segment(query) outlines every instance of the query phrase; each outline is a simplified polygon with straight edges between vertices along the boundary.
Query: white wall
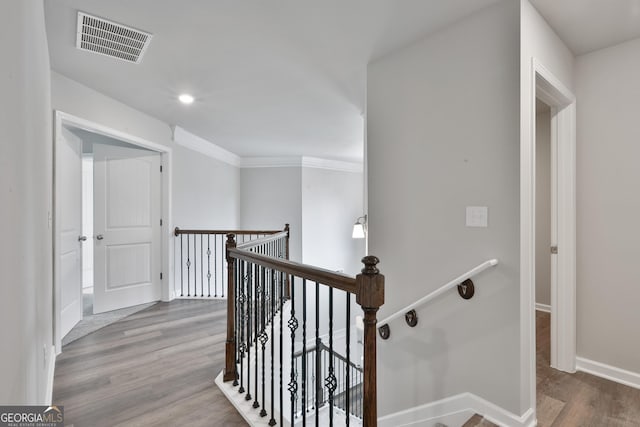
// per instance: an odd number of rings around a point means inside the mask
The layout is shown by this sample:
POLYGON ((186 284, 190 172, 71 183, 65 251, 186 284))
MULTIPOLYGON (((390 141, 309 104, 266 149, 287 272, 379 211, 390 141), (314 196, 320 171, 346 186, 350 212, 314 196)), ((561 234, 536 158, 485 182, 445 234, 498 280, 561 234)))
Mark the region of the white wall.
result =
POLYGON ((550 111, 536 112, 536 272, 535 281, 536 298, 534 302, 545 305, 550 305, 551 281, 551 257, 550 253, 551 239, 551 163, 550 138, 551 134, 550 111))
POLYGON ((302 240, 303 262, 309 264, 332 270, 341 270, 350 275, 356 275, 362 268, 361 259, 364 255, 364 239, 355 239, 351 237, 354 221, 363 214, 363 173, 358 173, 303 167, 302 172, 302 240))
POLYGON ((177 146, 174 150, 173 155, 174 168, 173 175, 173 220, 175 225, 184 228, 233 229, 238 228, 240 221, 240 169, 236 167, 185 148, 177 146))
POLYGON ((52 149, 49 59, 42 1, 12 1, 0 3, 0 50, 7 59, 0 68, 0 189, 0 232, 3 237, 3 244, 0 248, 0 281, 0 323, 3 327, 0 333, 0 404, 47 404, 47 381, 52 372, 48 371, 52 356, 52 246, 50 221, 52 184, 52 149))
MULTIPOLYGON (((302 251, 304 263, 328 269, 333 271, 340 270, 354 277, 362 268, 361 258, 365 255, 365 240, 351 238, 354 221, 363 214, 363 174, 359 172, 350 172, 302 167, 302 251)), ((346 327, 346 296, 344 292, 334 291, 334 331, 342 331, 335 334, 341 338, 334 341, 334 349, 345 356, 344 340, 341 335, 346 327)), ((329 295, 327 289, 321 288, 319 293, 320 321, 319 325, 320 335, 328 334, 328 317, 329 295)), ((309 319, 315 319, 315 284, 310 284, 308 290, 307 308, 309 319)), ((355 302, 355 296, 351 296, 351 325, 355 325, 355 316, 363 314, 355 302)), ((351 358, 356 359, 356 331, 353 327, 351 338, 351 358)))
POLYGON ((240 188, 241 200, 241 217, 240 224, 243 229, 280 230, 284 228, 285 224, 289 223, 291 228, 290 241, 290 260, 302 262, 302 172, 300 167, 266 167, 262 168, 241 168, 241 184, 240 188))
POLYGON ((419 325, 414 329, 407 327, 403 319, 391 323, 391 338, 378 344, 379 416, 465 392, 471 392, 515 413, 520 413, 519 252, 519 152, 518 148, 519 56, 519 3, 505 0, 423 40, 369 65, 367 116, 368 188, 370 253, 381 257, 380 270, 386 277, 385 304, 377 318, 382 318, 430 292, 467 270, 491 258, 499 258, 500 265, 476 277, 476 296, 470 301, 462 300, 454 290, 418 311, 419 325), (465 206, 489 206, 489 228, 465 228, 465 206))
POLYGON ((183 228, 192 227, 198 228, 211 227, 235 228, 239 223, 239 198, 240 176, 238 168, 188 149, 174 143, 171 127, 167 124, 130 107, 70 79, 54 71, 52 75, 52 96, 53 108, 133 135, 173 149, 173 158, 172 188, 173 194, 173 225, 183 228))
POLYGON ((640 259, 638 216, 640 201, 638 195, 640 147, 640 128, 638 124, 640 102, 640 38, 629 42, 578 57, 576 63, 577 126, 577 237, 578 241, 577 264, 577 350, 579 356, 640 374, 640 340, 638 335, 640 290, 637 266, 640 259))
MULTIPOLYGON (((527 178, 534 176, 535 142, 532 138, 535 130, 533 120, 535 104, 535 77, 532 71, 532 58, 534 58, 558 79, 570 91, 573 87, 573 54, 531 4, 528 0, 521 0, 520 25, 520 156, 521 222, 532 225, 534 221, 530 214, 535 196, 533 189, 536 185, 530 183, 527 178)), ((520 376, 521 380, 520 405, 522 413, 535 404, 535 338, 532 332, 535 326, 535 313, 533 304, 535 299, 535 269, 534 264, 535 254, 530 251, 530 244, 535 241, 535 229, 522 227, 520 231, 521 242, 520 253, 522 262, 520 274, 521 290, 521 351, 520 376)))

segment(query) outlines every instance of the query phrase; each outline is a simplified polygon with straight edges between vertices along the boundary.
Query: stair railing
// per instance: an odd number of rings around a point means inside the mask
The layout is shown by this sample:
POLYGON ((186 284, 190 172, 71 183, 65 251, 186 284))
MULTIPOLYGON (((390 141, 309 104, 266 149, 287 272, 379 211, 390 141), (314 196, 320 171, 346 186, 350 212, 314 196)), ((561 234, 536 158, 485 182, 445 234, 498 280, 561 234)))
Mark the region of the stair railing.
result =
MULTIPOLYGON (((311 368, 306 370, 306 382, 310 384, 311 396, 307 396, 306 408, 308 414, 320 410, 329 403, 322 380, 328 376, 328 370, 331 363, 337 373, 338 382, 334 396, 335 407, 347 414, 351 415, 358 419, 362 419, 362 398, 361 400, 364 373, 362 367, 357 365, 336 351, 333 351, 319 339, 316 343, 308 348, 306 355, 301 351, 296 352, 294 356, 295 360, 294 365, 296 376, 302 371, 303 357, 307 359, 304 363, 311 368)), ((302 414, 300 410, 303 406, 300 397, 296 402, 294 411, 296 419, 302 418, 302 414)))
MULTIPOLYGON (((283 232, 283 230, 235 230, 213 229, 181 229, 176 227, 173 233, 176 237, 174 254, 175 264, 175 287, 174 291, 179 298, 226 298, 227 282, 225 244, 226 236, 231 233, 236 235, 240 244, 268 236, 283 232)), ((287 239, 283 244, 288 258, 289 244, 287 239)), ((289 230, 286 224, 284 231, 289 230)))
POLYGON ((378 322, 378 330, 382 339, 388 339, 390 336, 390 330, 389 323, 394 320, 404 315, 406 323, 411 327, 415 327, 418 322, 418 317, 415 309, 426 304, 451 289, 457 288, 460 296, 464 299, 471 299, 475 293, 475 289, 474 284, 471 278, 489 268, 498 264, 498 259, 490 259, 464 273, 448 282, 432 292, 403 308, 397 311, 378 322))
POLYGON ((363 258, 364 268, 355 278, 339 273, 290 261, 278 251, 275 242, 288 236, 288 231, 238 245, 232 232, 227 237, 226 250, 228 278, 228 302, 227 333, 224 381, 231 381, 259 413, 263 417, 270 416, 268 425, 286 425, 285 419, 291 426, 298 422, 296 415, 302 417, 301 424, 306 424, 307 418, 315 417, 316 425, 333 425, 334 417, 343 417, 347 426, 353 422, 350 407, 352 399, 340 400, 338 384, 353 384, 351 369, 340 372, 336 357, 328 357, 326 369, 318 379, 318 365, 312 365, 308 357, 314 350, 306 341, 318 342, 321 336, 327 336, 329 354, 344 353, 344 366, 351 366, 351 333, 353 296, 364 312, 364 339, 361 398, 362 426, 377 426, 376 348, 376 313, 384 301, 384 277, 376 267, 379 261, 374 255, 363 258), (308 411, 313 393, 320 393, 327 398, 322 410, 308 411), (313 384, 307 383, 307 375, 313 368, 316 378, 313 384), (345 330, 344 343, 335 333, 345 330), (300 354, 300 366, 296 367, 296 354, 300 354), (348 407, 344 412, 333 410, 341 406, 348 407), (320 422, 321 415, 327 418, 320 422))

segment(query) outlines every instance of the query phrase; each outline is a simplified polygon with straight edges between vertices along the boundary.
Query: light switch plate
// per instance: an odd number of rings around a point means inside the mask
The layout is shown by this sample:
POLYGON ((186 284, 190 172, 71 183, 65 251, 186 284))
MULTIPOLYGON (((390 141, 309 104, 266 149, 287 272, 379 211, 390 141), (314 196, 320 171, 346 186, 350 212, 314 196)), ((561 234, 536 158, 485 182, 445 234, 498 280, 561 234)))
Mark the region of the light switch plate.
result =
POLYGON ((478 206, 466 206, 466 227, 488 227, 488 207, 478 206))

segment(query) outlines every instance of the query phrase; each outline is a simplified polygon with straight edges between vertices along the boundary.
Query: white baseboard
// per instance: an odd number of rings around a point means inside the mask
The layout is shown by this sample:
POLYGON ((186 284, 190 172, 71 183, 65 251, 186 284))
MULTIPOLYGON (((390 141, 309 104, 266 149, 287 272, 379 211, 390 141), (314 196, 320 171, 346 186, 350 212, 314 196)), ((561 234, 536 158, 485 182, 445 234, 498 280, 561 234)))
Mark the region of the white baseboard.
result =
POLYGON ((640 389, 640 373, 632 372, 609 365, 580 357, 576 357, 576 369, 580 371, 613 381, 619 383, 635 388, 640 389))
POLYGON ((471 393, 463 393, 458 395, 382 417, 378 418, 378 426, 383 427, 397 427, 401 426, 412 427, 431 427, 438 423, 449 425, 462 424, 476 413, 497 425, 507 427, 534 427, 536 423, 535 414, 532 407, 521 416, 516 415, 471 393), (463 422, 458 421, 464 418, 463 422))
POLYGON ((56 355, 55 346, 52 345, 49 350, 47 372, 47 384, 45 393, 45 403, 49 406, 55 404, 52 402, 53 388, 55 372, 56 355))
POLYGON ((538 311, 549 313, 551 312, 551 306, 549 305, 538 303, 536 303, 535 308, 538 311))

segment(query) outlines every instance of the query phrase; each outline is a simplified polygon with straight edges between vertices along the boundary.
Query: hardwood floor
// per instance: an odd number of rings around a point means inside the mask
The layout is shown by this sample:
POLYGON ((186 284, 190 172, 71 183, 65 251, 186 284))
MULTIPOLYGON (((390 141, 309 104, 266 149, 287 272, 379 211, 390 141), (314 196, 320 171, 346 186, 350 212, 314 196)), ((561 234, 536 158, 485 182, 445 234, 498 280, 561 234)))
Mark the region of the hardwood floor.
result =
POLYGON ((213 382, 223 367, 226 326, 226 301, 204 301, 176 300, 170 303, 160 303, 130 316, 65 346, 56 363, 53 398, 54 404, 64 405, 65 425, 78 427, 125 426, 246 426, 247 424, 213 382))
POLYGON ((558 371, 549 367, 550 361, 550 314, 536 311, 537 337, 537 414, 539 427, 640 427, 640 390, 636 389, 581 372, 570 374, 558 371))
MULTIPOLYGON (((130 316, 65 346, 56 363, 53 404, 64 405, 66 425, 75 427, 128 426, 244 426, 248 425, 213 383, 224 364, 225 318, 226 302, 177 300, 170 303, 161 303, 130 316)), ((550 368, 549 314, 537 311, 537 353, 538 427, 640 427, 640 390, 625 386, 584 373, 568 374, 550 368)))

